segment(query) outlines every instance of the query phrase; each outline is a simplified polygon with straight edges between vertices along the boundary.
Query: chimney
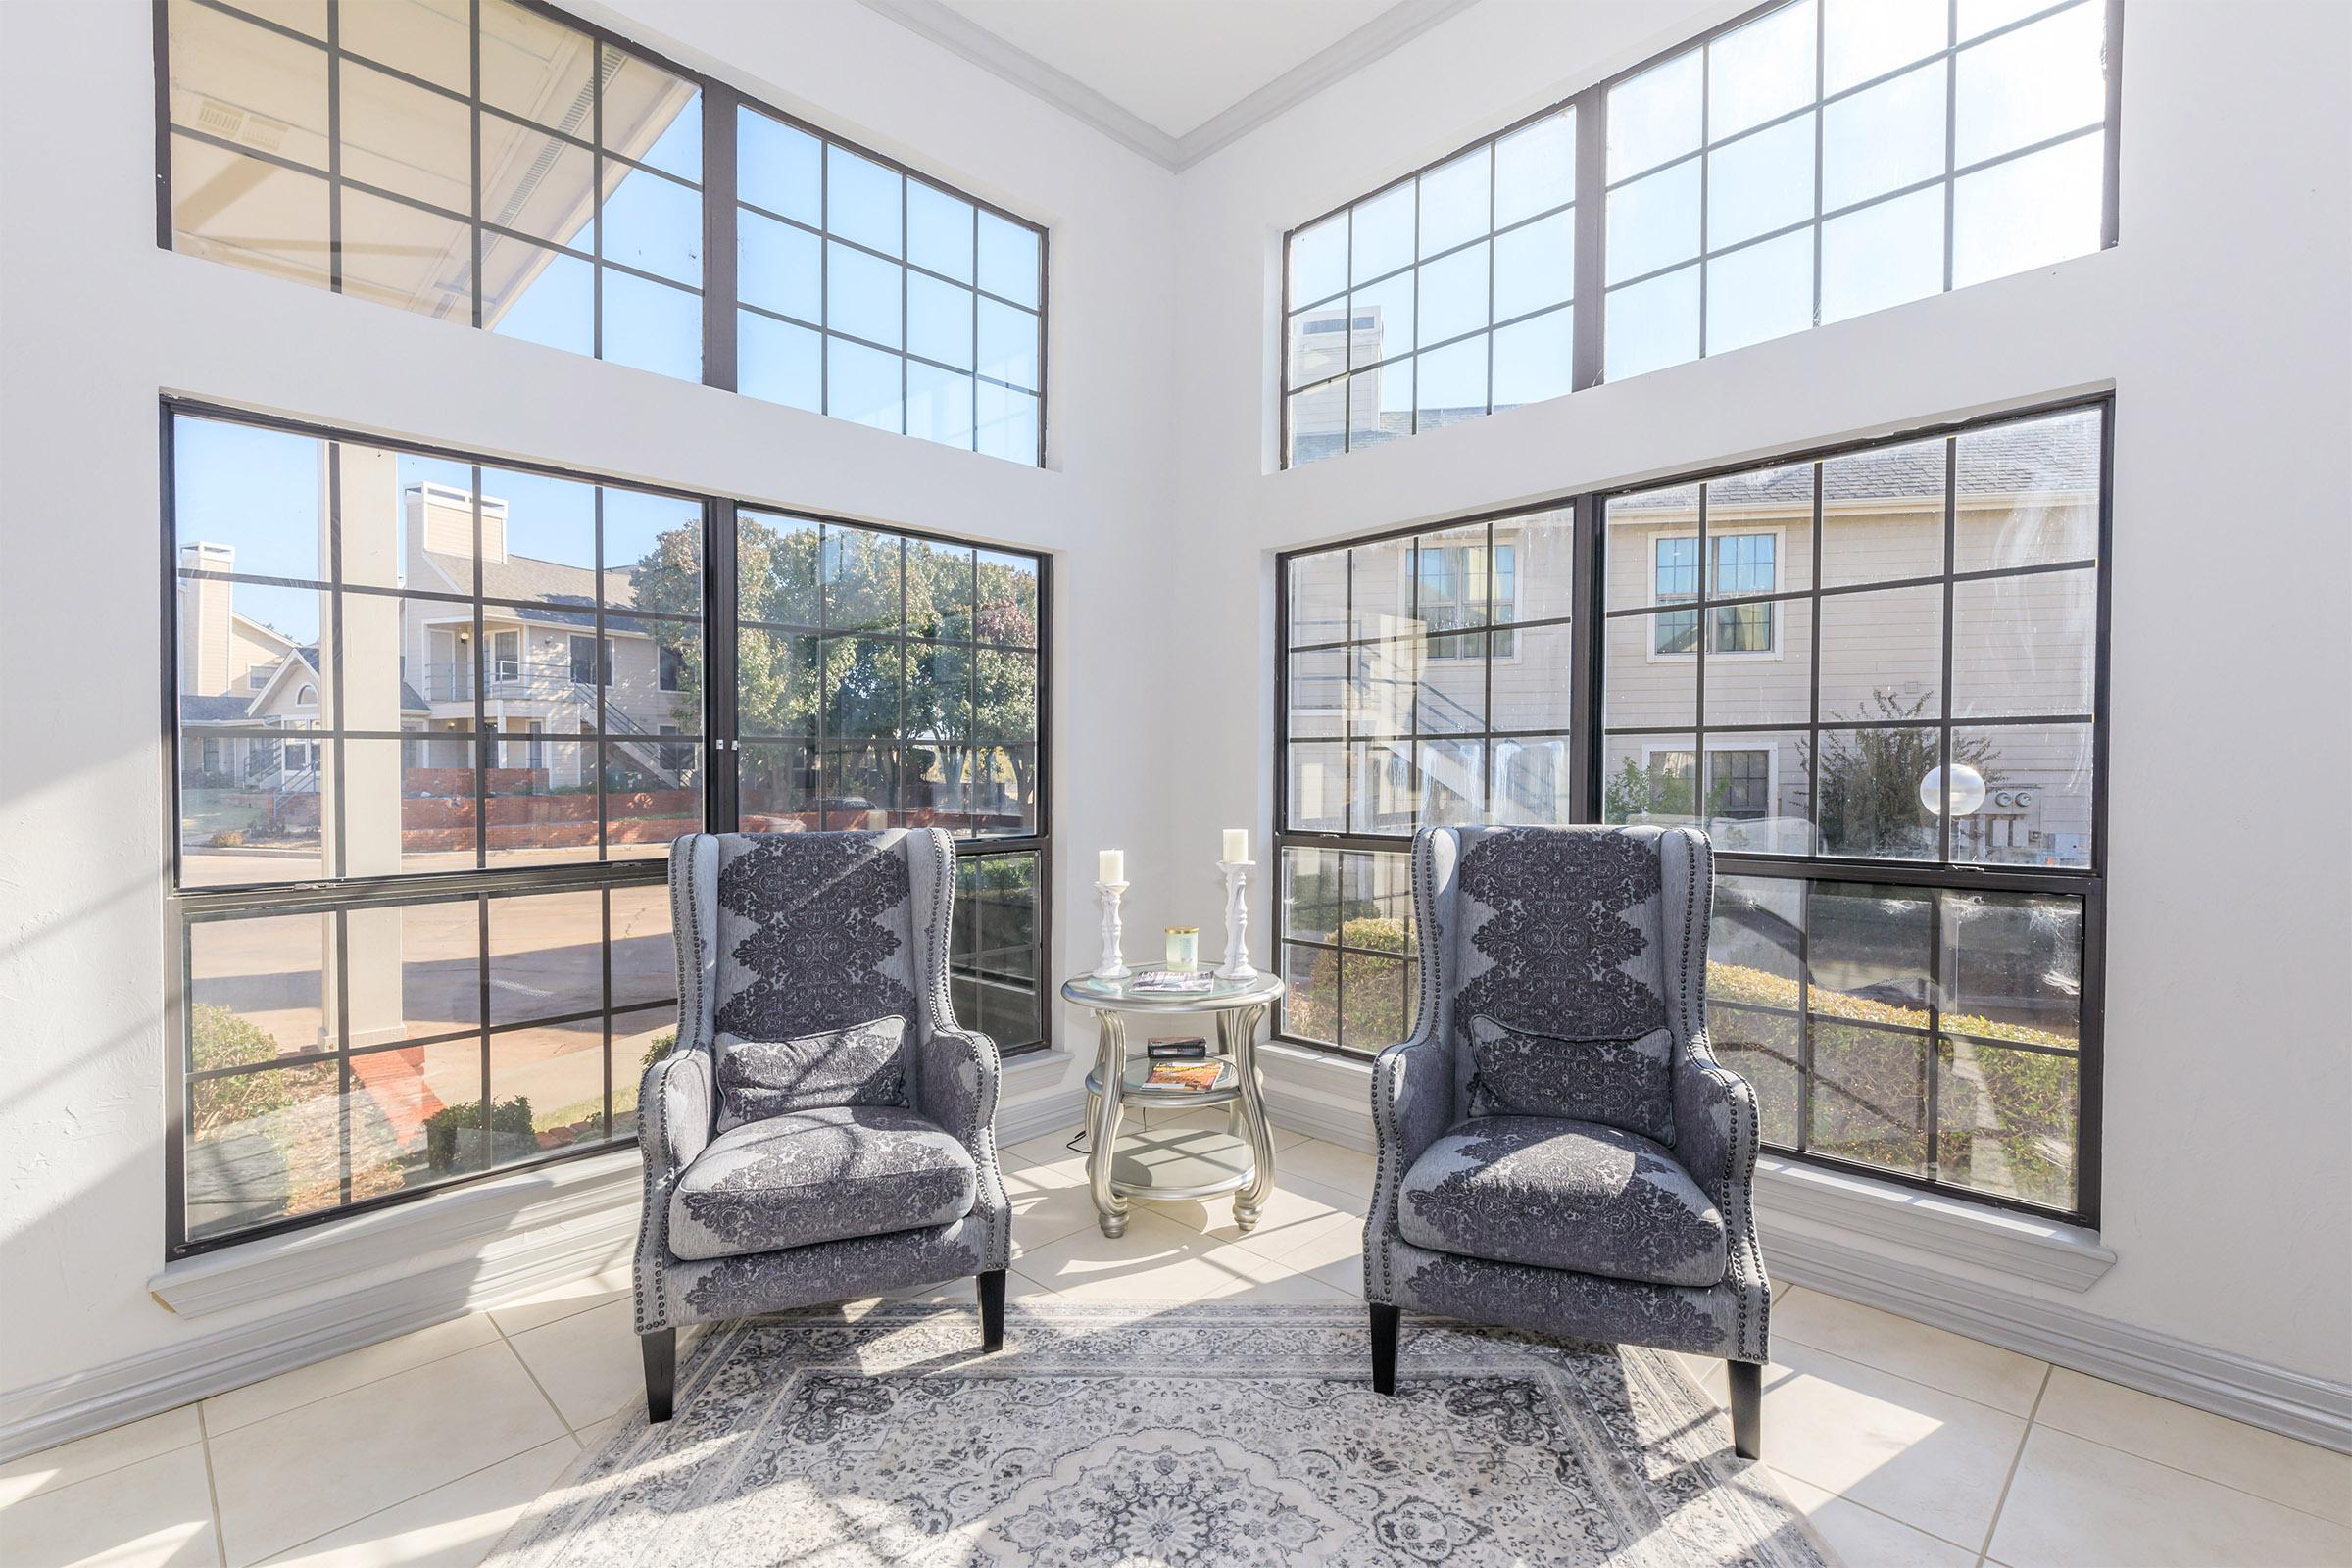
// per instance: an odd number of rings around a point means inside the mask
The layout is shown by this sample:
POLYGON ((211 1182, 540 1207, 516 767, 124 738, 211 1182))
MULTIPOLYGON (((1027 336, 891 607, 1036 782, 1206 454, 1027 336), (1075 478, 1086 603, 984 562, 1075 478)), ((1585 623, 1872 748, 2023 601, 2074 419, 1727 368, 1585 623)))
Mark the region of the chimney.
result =
MULTIPOLYGON (((442 484, 424 482, 410 485, 404 493, 406 531, 414 549, 430 552, 470 564, 473 552, 473 497, 467 492, 442 484)), ((496 563, 507 559, 506 534, 507 504, 498 498, 484 498, 481 521, 484 560, 496 563)), ((422 563, 411 563, 411 581, 430 580, 416 570, 422 563)))
MULTIPOLYGON (((230 641, 231 584, 220 580, 181 577, 178 582, 179 689, 183 695, 214 696, 227 693, 230 683, 230 641)), ((234 570, 234 548, 226 544, 195 542, 181 546, 179 561, 181 570, 223 572, 234 570)))

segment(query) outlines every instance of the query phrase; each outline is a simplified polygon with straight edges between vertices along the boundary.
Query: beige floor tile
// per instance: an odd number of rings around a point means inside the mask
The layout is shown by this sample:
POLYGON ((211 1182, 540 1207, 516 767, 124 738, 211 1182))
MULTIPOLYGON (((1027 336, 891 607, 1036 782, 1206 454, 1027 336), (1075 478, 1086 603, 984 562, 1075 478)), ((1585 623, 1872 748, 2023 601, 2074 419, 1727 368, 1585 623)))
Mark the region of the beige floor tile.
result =
POLYGON ((1018 1159, 1033 1163, 1051 1164, 1070 1155, 1073 1152, 1065 1147, 1081 1129, 1073 1126, 1059 1131, 1040 1136, 1009 1147, 1004 1151, 1018 1159))
POLYGON ((70 1486, 203 1441, 195 1405, 191 1404, 23 1456, 0 1467, 0 1508, 62 1487, 70 1486))
POLYGON ((1360 1274, 1365 1222, 1360 1216, 1340 1210, 1271 1230, 1264 1224, 1240 1242, 1300 1272, 1312 1272, 1328 1264, 1344 1261, 1360 1274))
POLYGON ((336 1394, 211 1439, 209 1446, 222 1529, 232 1565, 254 1562, 565 1435, 564 1426, 507 1343, 498 1341, 336 1394))
POLYGON ((570 1438, 561 1438, 390 1507, 269 1560, 278 1568, 475 1568, 524 1510, 575 1460, 581 1450, 570 1438))
POLYGON ((1012 1211, 1013 1256, 1096 1225, 1097 1215, 1081 1165, 1066 1161, 1049 1165, 1030 1165, 1004 1171, 1003 1180, 1012 1211))
POLYGON ((71 1565, 104 1564, 106 1568, 193 1568, 220 1563, 202 1446, 184 1446, 11 1503, 0 1515, 0 1560, 14 1568, 67 1568, 71 1565))
POLYGON ((631 1302, 619 1300, 510 1337, 513 1348, 568 1426, 576 1430, 602 1421, 644 1392, 642 1356, 631 1302))
POLYGON ((1234 1220, 1234 1200, 1227 1196, 1204 1200, 1152 1203, 1152 1211, 1181 1222, 1220 1242, 1236 1242, 1268 1256, 1279 1256, 1303 1240, 1308 1230, 1336 1218, 1348 1218, 1342 1195, 1301 1180, 1277 1176, 1276 1185, 1261 1207, 1257 1224, 1245 1235, 1234 1220))
POLYGON ((1796 1478, 1775 1472, 1769 1477, 1839 1558, 1851 1568, 1976 1568, 1978 1553, 1928 1535, 1796 1478))
MULTIPOLYGON (((1984 1538, 2027 1425, 2024 1420, 1961 1396, 1787 1340, 1764 1374, 1763 1453, 1775 1471, 1841 1495, 1949 1543, 1976 1549, 1984 1538)), ((1723 1361, 1686 1356, 1685 1365, 1721 1408, 1727 1401, 1723 1361)))
POLYGON ((1320 1265, 1310 1271, 1312 1277, 1359 1302, 1363 1300, 1365 1280, 1361 1254, 1320 1265))
POLYGON ((1358 1204, 1367 1204, 1374 1185, 1375 1161, 1371 1154, 1310 1138, 1278 1153, 1277 1169, 1321 1185, 1357 1196, 1358 1204))
POLYGON ((2054 1372, 2035 1418, 2037 1422, 2352 1527, 2352 1457, 2104 1381, 2060 1368, 2054 1372))
POLYGON ((1298 1277, 1274 1260, 1240 1247, 1222 1246, 1189 1226, 1140 1206, 1131 1212, 1128 1230, 1115 1241, 1091 1228, 1023 1255, 1021 1272, 1064 1297, 1091 1301, 1180 1301, 1249 1296, 1255 1299, 1317 1298, 1325 1288, 1310 1280, 1302 1286, 1281 1284, 1298 1277))
POLYGON ((1773 1304, 1771 1328, 1775 1343, 1793 1341, 1976 1400, 2019 1416, 2031 1416, 2048 1367, 2041 1361, 1809 1289, 1793 1288, 1773 1304))
POLYGON ((225 1392, 203 1401, 207 1432, 214 1438, 318 1399, 497 1341, 498 1335, 487 1314, 473 1313, 225 1392))
POLYGON ((565 1283, 492 1309, 489 1314, 501 1331, 512 1336, 615 1300, 633 1300, 634 1283, 632 1269, 625 1267, 565 1283))
POLYGON ((2352 1531, 2328 1520, 2038 1424, 2028 1441, 1989 1547, 1989 1555, 2012 1568, 2076 1568, 2084 1564, 2128 1564, 2134 1568, 2339 1568, 2352 1560, 2352 1531))

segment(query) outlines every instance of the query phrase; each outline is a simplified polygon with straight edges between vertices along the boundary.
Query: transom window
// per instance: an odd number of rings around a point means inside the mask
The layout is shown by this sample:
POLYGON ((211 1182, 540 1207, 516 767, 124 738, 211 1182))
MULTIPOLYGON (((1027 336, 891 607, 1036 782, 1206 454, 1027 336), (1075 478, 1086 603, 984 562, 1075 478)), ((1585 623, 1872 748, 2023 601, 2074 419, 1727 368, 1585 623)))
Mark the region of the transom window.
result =
POLYGON ((1786 0, 1760 9, 1286 235, 1282 404, 1284 464, 1303 464, 2076 257, 2115 243, 2118 0, 2061 0, 2047 5, 1940 0, 1786 0))
POLYGON ((1039 227, 764 108, 641 48, 536 3, 322 0, 305 7, 261 0, 167 0, 159 242, 171 249, 511 336, 1033 465, 1043 464, 1045 232, 1039 227))
POLYGON ((1285 391, 1289 462, 1314 461, 1569 391, 1571 318, 1575 273, 1576 111, 1565 107, 1542 115, 1294 232, 1287 243, 1285 391))
MULTIPOLYGON (((1560 718, 1543 793, 1492 783, 1472 802, 1444 729, 1454 710, 1387 676, 1400 666, 1393 646, 1444 641, 1395 592, 1400 557, 1446 559, 1459 528, 1302 552, 1284 558, 1277 949, 1292 990, 1280 1027, 1286 1038, 1351 1051, 1375 1051, 1411 1028, 1408 839, 1422 823, 1595 821, 1702 826, 1718 851, 1709 1007, 1716 1050, 1756 1084, 1772 1147, 1905 1182, 2096 1220, 2099 931, 2105 913, 2101 828, 2107 404, 2101 401, 1576 500, 1590 529, 1573 550, 1592 636, 1521 650, 1508 688, 1560 718)), ((1528 593, 1572 576, 1569 561, 1526 550, 1528 593)), ((1489 653, 1489 701, 1500 707, 1505 661, 1489 653)))

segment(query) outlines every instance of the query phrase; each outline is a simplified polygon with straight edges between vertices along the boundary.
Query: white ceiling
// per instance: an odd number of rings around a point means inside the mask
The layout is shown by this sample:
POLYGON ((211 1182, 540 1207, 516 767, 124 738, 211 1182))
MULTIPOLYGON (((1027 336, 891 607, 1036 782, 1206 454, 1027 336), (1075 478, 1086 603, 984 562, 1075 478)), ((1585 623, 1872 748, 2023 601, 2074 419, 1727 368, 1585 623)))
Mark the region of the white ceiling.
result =
POLYGON ((865 4, 1050 102, 1173 170, 1190 165, 1396 47, 1475 0, 864 0, 865 4))
POLYGON ((1179 138, 1375 19, 1393 0, 943 0, 955 12, 1111 100, 1169 136, 1179 138))

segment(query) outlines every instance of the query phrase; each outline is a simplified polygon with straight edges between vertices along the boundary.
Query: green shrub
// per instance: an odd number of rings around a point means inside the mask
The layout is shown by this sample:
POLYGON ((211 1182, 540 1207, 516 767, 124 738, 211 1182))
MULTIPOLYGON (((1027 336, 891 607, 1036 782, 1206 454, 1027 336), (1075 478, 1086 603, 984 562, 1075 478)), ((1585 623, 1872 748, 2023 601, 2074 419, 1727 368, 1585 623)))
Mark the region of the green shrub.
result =
POLYGON ((1407 1037, 1416 1000, 1404 919, 1396 916, 1368 915, 1342 921, 1339 940, 1351 951, 1346 957, 1327 950, 1317 950, 1306 979, 1286 1000, 1288 1029, 1310 1038, 1337 1041, 1341 1014, 1345 1014, 1348 1046, 1373 1052, 1407 1037), (1395 960, 1366 955, 1396 955, 1395 960))
MULTIPOLYGON (((331 1060, 224 1078, 201 1080, 194 1085, 192 1135, 198 1141, 285 1109, 334 1081, 336 1069, 331 1060)), ((284 1054, 279 1041, 268 1031, 221 1005, 198 1003, 190 1007, 192 1066, 197 1071, 264 1064, 284 1054)))
MULTIPOLYGON (((482 1107, 479 1101, 446 1106, 425 1119, 427 1163, 435 1172, 455 1169, 460 1130, 479 1130, 482 1125, 482 1107)), ((536 1141, 529 1099, 519 1096, 494 1103, 491 1113, 491 1134, 494 1145, 512 1138, 536 1141)))
POLYGON ((662 1032, 653 1037, 641 1062, 641 1072, 668 1054, 675 1048, 676 1034, 674 1030, 662 1032))

